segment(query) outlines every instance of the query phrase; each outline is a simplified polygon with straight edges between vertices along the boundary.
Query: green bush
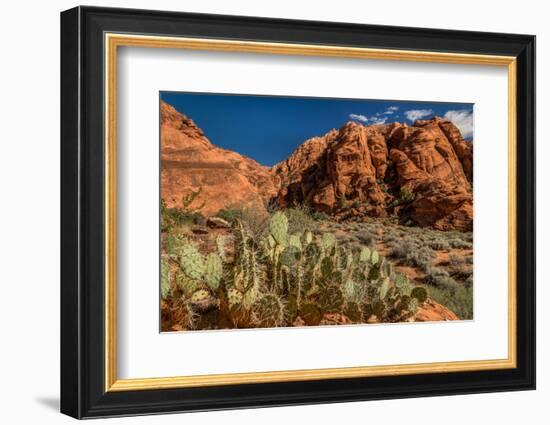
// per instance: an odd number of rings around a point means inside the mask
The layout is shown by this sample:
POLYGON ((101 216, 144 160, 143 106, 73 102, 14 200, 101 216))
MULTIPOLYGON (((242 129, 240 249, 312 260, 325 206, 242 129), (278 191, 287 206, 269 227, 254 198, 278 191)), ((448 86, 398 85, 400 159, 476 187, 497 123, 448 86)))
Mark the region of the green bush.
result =
POLYGON ((427 287, 429 295, 436 302, 443 305, 455 313, 460 319, 467 320, 473 320, 473 290, 471 286, 469 287, 458 286, 454 288, 450 288, 429 286, 427 287))
POLYGON ((400 203, 408 203, 414 201, 416 197, 414 193, 413 193, 406 187, 401 187, 399 195, 399 199, 400 203))
POLYGON ((289 227, 289 234, 302 233, 315 227, 315 220, 313 217, 312 212, 310 208, 304 205, 299 205, 295 207, 285 210, 285 213, 288 219, 289 227))

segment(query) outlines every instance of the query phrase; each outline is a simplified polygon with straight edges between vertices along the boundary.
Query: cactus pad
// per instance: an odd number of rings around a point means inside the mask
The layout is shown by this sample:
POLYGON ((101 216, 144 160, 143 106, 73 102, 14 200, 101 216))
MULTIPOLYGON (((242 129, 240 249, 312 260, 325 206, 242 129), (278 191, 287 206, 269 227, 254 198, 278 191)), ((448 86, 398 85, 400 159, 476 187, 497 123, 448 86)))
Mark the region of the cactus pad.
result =
POLYGON ((288 245, 282 252, 280 256, 280 260, 281 264, 282 264, 289 267, 294 266, 299 259, 301 255, 301 253, 300 249, 295 246, 291 245, 288 245))
POLYGON ((235 288, 234 289, 233 287, 228 289, 227 293, 228 303, 230 308, 231 308, 242 303, 243 297, 242 293, 235 288))
POLYGON ((218 254, 214 253, 210 253, 207 258, 206 261, 204 276, 206 281, 208 285, 211 289, 216 290, 219 286, 222 278, 223 270, 222 261, 218 254))
POLYGON ((359 255, 359 261, 362 262, 366 262, 370 260, 371 256, 371 252, 369 248, 367 247, 363 247, 359 255))
POLYGON ((423 303, 427 300, 428 296, 427 290, 423 287, 419 286, 412 288, 411 294, 411 298, 412 297, 417 300, 419 304, 423 303))
POLYGON ((166 299, 170 293, 171 285, 170 273, 169 264, 167 260, 163 258, 161 261, 161 283, 160 287, 161 293, 161 298, 166 299))
POLYGON ((321 240, 321 247, 325 250, 327 250, 331 248, 335 243, 335 237, 333 234, 329 233, 324 233, 321 240))
POLYGON ((258 322, 263 327, 274 327, 279 326, 283 323, 284 315, 284 308, 278 296, 274 294, 266 294, 255 303, 254 308, 254 312, 258 322))
POLYGON ((205 262, 203 257, 193 245, 189 244, 184 244, 180 249, 179 253, 180 259, 180 263, 181 267, 186 274, 191 278, 195 279, 199 279, 203 276, 205 269, 205 262))
POLYGON ((276 242, 281 245, 286 244, 287 240, 288 224, 288 220, 284 213, 277 211, 271 218, 269 224, 269 231, 271 235, 276 242))
POLYGON ((344 303, 344 296, 340 287, 333 285, 329 285, 324 287, 319 291, 318 304, 320 309, 325 313, 331 313, 340 311, 344 303))

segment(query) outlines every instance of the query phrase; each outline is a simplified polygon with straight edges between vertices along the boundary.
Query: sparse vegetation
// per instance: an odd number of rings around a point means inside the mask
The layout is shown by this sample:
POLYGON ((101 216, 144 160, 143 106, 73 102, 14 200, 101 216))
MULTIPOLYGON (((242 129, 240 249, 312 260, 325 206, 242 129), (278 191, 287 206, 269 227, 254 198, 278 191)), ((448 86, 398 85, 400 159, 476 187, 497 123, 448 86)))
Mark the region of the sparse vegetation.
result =
POLYGON ((365 218, 362 222, 336 221, 300 205, 287 210, 261 214, 252 208, 229 208, 218 212, 217 216, 231 223, 232 229, 213 235, 196 236, 190 229, 205 220, 199 212, 167 207, 163 202, 161 213, 163 234, 161 272, 161 292, 164 330, 209 329, 311 325, 340 323, 391 322, 412 320, 417 309, 429 298, 445 306, 461 318, 470 320, 473 316, 472 297, 473 272, 472 233, 444 232, 431 229, 396 225, 391 221, 365 218))
POLYGON ((275 212, 267 222, 265 235, 256 237, 241 218, 234 217, 230 244, 218 237, 215 252, 201 253, 196 243, 184 237, 169 235, 164 241, 163 249, 166 255, 161 263, 163 314, 165 326, 177 319, 176 328, 191 329, 291 326, 298 320, 308 325, 322 324, 327 315, 339 315, 345 323, 361 323, 371 320, 379 322, 392 322, 410 320, 427 296, 425 291, 415 288, 406 276, 395 271, 394 265, 375 250, 361 244, 354 250, 338 243, 334 234, 325 232, 316 237, 309 229, 297 230, 315 222, 302 210, 275 212))

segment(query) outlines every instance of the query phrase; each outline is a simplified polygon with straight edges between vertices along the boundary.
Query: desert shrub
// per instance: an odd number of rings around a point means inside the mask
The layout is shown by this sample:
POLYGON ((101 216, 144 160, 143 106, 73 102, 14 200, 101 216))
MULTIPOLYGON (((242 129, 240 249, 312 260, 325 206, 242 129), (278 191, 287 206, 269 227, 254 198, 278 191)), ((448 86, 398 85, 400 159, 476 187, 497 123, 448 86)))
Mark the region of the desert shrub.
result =
POLYGON ((242 219, 243 214, 241 209, 221 209, 216 215, 221 218, 231 223, 236 219, 242 219))
POLYGON ((453 248, 460 249, 468 249, 472 248, 472 243, 463 240, 455 237, 448 240, 449 245, 453 248))
POLYGON ((437 237, 433 239, 432 239, 427 242, 429 247, 435 250, 446 250, 450 249, 451 246, 450 246, 449 242, 442 238, 438 237, 437 237))
POLYGON ((387 230, 386 230, 383 236, 383 240, 386 244, 394 242, 398 238, 398 234, 394 232, 387 230))
POLYGON ((269 217, 266 212, 261 209, 253 207, 248 207, 246 208, 233 208, 223 209, 218 212, 217 216, 226 220, 231 223, 233 223, 237 220, 241 221, 246 228, 254 235, 258 237, 266 233, 267 222, 269 217))
POLYGON ((394 207, 402 204, 406 204, 411 202, 415 200, 416 196, 411 190, 406 187, 401 187, 399 193, 396 197, 394 201, 390 204, 390 207, 394 207))
POLYGON ((314 210, 312 211, 311 212, 311 216, 313 220, 318 221, 325 221, 330 220, 330 216, 324 212, 320 211, 316 211, 314 210))
POLYGON ((469 287, 458 286, 454 288, 449 288, 430 286, 427 287, 430 298, 431 298, 438 303, 443 305, 455 313, 460 319, 467 320, 473 319, 473 290, 471 286, 469 287))
POLYGON ((442 269, 438 267, 429 267, 427 270, 426 283, 434 286, 451 290, 459 287, 459 284, 451 277, 447 271, 442 269))
POLYGON ((434 252, 428 247, 420 245, 418 241, 411 238, 405 238, 401 240, 396 240, 389 244, 390 254, 393 257, 401 259, 402 262, 409 265, 419 267, 424 270, 426 270, 430 267, 435 256, 434 252))
POLYGON ((400 191, 399 196, 400 203, 406 203, 411 202, 415 199, 415 195, 406 187, 401 187, 400 191))
POLYGON ((450 254, 449 257, 449 264, 454 268, 459 269, 463 267, 466 264, 465 257, 454 254, 450 254))
POLYGON ((311 230, 315 225, 315 220, 312 216, 312 212, 310 208, 304 205, 297 205, 296 207, 287 209, 285 213, 288 219, 289 233, 293 234, 298 232, 302 233, 307 230, 311 230))
POLYGON ((360 242, 364 245, 368 246, 372 246, 376 238, 370 231, 366 230, 361 230, 357 232, 356 231, 355 235, 359 241, 360 242))
POLYGON ((164 200, 161 200, 161 208, 160 212, 161 230, 163 232, 172 232, 176 228, 186 225, 191 225, 205 218, 198 211, 186 211, 180 208, 168 208, 164 200))

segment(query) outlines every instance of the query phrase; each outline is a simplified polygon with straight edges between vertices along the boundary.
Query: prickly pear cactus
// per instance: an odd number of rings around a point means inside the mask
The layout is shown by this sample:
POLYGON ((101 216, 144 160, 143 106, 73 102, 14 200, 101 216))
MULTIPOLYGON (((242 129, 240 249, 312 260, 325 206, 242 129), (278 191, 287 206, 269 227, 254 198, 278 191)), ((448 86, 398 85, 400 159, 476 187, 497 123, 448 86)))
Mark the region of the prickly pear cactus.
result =
POLYGON ((344 297, 348 300, 354 300, 358 291, 357 290, 357 285, 351 280, 349 280, 344 283, 343 288, 344 297))
POLYGON ((182 245, 179 251, 180 263, 182 269, 186 274, 188 276, 193 279, 201 279, 204 273, 205 269, 205 262, 203 257, 193 245, 187 243, 182 245))
POLYGON ((284 315, 284 307, 278 296, 274 294, 266 294, 254 304, 254 312, 259 325, 262 327, 275 327, 279 326, 283 323, 284 315))
POLYGON ((286 244, 287 240, 288 226, 288 220, 285 214, 279 211, 274 214, 271 218, 269 224, 269 230, 270 234, 273 238, 278 244, 282 245, 286 244))
POLYGON ((178 271, 176 275, 176 284, 181 291, 188 296, 191 296, 195 291, 199 289, 200 285, 199 280, 193 279, 188 276, 182 271, 178 271))
POLYGON ((301 251, 302 249, 302 245, 299 232, 290 236, 288 242, 289 246, 295 247, 301 251))
POLYGON ((409 295, 411 291, 411 286, 408 279, 405 275, 401 274, 397 274, 395 278, 395 286, 397 290, 401 296, 405 295, 409 295))
POLYGON ((223 272, 223 268, 222 261, 218 254, 214 253, 210 253, 207 257, 205 266, 204 277, 209 287, 214 290, 218 289, 222 278, 223 272))
POLYGON ((202 289, 197 291, 192 294, 191 301, 195 303, 203 301, 209 297, 210 295, 208 291, 202 289))
POLYGON ((308 326, 314 326, 319 325, 323 317, 323 314, 319 308, 315 303, 305 303, 300 306, 299 315, 304 321, 308 326))
POLYGON ((229 260, 227 252, 229 250, 227 249, 228 243, 228 239, 226 235, 218 235, 216 239, 216 242, 217 252, 220 258, 223 262, 228 262, 229 260))
POLYGON ((322 279, 326 282, 330 282, 331 281, 334 270, 334 265, 332 259, 328 257, 324 257, 321 262, 320 269, 322 279))
POLYGON ((313 235, 311 231, 306 231, 304 235, 304 244, 307 245, 311 244, 313 240, 313 235))
POLYGON ((366 262, 370 260, 371 256, 371 252, 369 248, 367 247, 363 247, 360 252, 359 257, 359 261, 362 262, 366 262))
POLYGON ((380 286, 380 299, 383 300, 385 299, 389 289, 390 285, 389 277, 388 279, 387 277, 383 279, 380 286))
POLYGON ((352 322, 359 323, 363 321, 363 314, 361 309, 358 303, 354 302, 348 302, 345 307, 344 311, 344 315, 349 318, 352 322))
POLYGON ((300 258, 301 254, 301 250, 295 246, 289 244, 282 252, 279 259, 280 263, 283 265, 290 267, 294 266, 300 258))
POLYGON ((167 260, 163 258, 161 261, 161 298, 166 299, 170 292, 171 288, 171 284, 169 264, 167 260))
POLYGON ((171 259, 177 259, 179 256, 179 252, 181 247, 189 243, 184 237, 178 235, 174 235, 170 234, 166 239, 166 250, 171 259))
POLYGON ((379 262, 379 253, 375 250, 373 250, 371 256, 371 262, 374 266, 375 265, 379 262))
POLYGON ((193 308, 198 311, 205 311, 209 309, 213 304, 214 300, 208 290, 201 289, 194 292, 191 297, 190 303, 193 308))
POLYGON ((227 294, 228 303, 230 308, 232 308, 242 303, 243 297, 242 293, 235 288, 232 287, 228 289, 227 294))
POLYGON ((385 303, 381 300, 379 300, 372 303, 372 313, 380 320, 382 320, 386 311, 386 307, 385 303))
POLYGON ((327 285, 329 286, 322 287, 319 292, 318 301, 319 308, 325 313, 331 313, 338 312, 341 310, 344 303, 344 296, 342 292, 341 288, 335 285, 327 285))
POLYGON ((251 284, 244 293, 242 297, 242 302, 245 309, 249 310, 253 305, 256 301, 258 296, 259 291, 257 285, 251 284))
POLYGON ((321 240, 321 246, 325 251, 330 249, 330 248, 334 246, 335 242, 335 237, 333 234, 329 233, 324 233, 321 240))
POLYGON ((409 312, 412 314, 416 314, 419 304, 419 302, 417 298, 412 298, 409 303, 409 312))
POLYGON ((378 280, 381 276, 380 269, 378 265, 373 265, 370 269, 368 273, 367 279, 370 281, 374 281, 378 280))
POLYGON ((427 290, 423 287, 419 286, 417 286, 412 289, 411 293, 411 297, 412 297, 417 300, 419 304, 420 304, 424 303, 427 299, 428 298, 428 294, 427 290))

